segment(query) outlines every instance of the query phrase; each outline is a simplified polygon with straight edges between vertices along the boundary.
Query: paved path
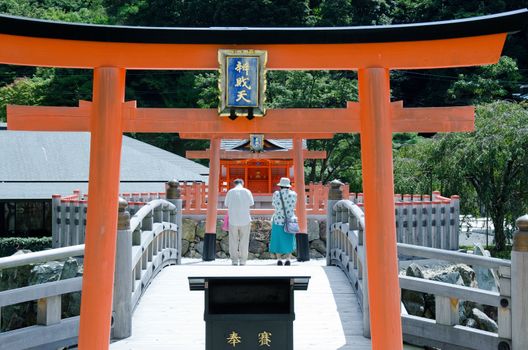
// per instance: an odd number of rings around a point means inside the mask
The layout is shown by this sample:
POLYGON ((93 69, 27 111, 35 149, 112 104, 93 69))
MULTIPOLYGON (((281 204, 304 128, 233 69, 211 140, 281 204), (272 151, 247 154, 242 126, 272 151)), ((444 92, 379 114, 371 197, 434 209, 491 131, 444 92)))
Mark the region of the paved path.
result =
POLYGON ((250 261, 248 266, 231 266, 227 260, 219 260, 209 263, 184 258, 183 265, 166 267, 153 282, 139 303, 133 317, 133 337, 111 344, 111 350, 135 349, 204 350, 205 324, 203 317, 204 307, 203 292, 189 291, 187 276, 214 275, 311 275, 308 291, 295 291, 295 305, 296 319, 294 323, 294 342, 296 350, 360 350, 371 349, 370 340, 362 337, 362 318, 355 294, 344 274, 336 267, 326 267, 324 260, 296 263, 292 266, 275 266, 273 261, 250 261))

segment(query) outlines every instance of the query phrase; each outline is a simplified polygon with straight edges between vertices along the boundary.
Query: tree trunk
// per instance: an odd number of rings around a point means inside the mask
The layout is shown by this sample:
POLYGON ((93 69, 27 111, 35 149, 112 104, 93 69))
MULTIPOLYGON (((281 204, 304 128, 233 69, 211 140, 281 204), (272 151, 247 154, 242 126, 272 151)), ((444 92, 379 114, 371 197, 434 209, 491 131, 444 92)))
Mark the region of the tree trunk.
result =
POLYGON ((494 225, 494 229, 495 251, 501 251, 505 249, 506 243, 506 238, 504 228, 504 213, 500 210, 493 210, 496 212, 490 214, 492 221, 494 225))

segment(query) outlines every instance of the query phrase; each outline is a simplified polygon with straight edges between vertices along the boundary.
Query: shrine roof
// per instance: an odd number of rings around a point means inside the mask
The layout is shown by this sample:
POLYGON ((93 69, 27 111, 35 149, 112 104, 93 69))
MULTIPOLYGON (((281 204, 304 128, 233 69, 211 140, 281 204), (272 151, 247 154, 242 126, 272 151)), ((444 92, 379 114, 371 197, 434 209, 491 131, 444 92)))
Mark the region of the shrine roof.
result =
POLYGON ((181 44, 331 44, 417 41, 458 38, 504 33, 513 33, 524 29, 528 22, 528 8, 519 10, 471 18, 443 21, 393 25, 342 27, 279 27, 267 28, 245 27, 216 27, 204 28, 117 26, 59 22, 5 15, 0 15, 0 33, 5 34, 32 37, 101 42, 181 44))
MULTIPOLYGON (((13 198, 50 198, 52 193, 69 194, 74 189, 78 188, 84 191, 88 181, 90 137, 89 133, 77 132, 23 132, 3 130, 0 124, 0 148, 10 152, 0 152, 0 199, 13 198)), ((127 192, 164 190, 163 184, 167 181, 174 178, 182 181, 207 181, 208 168, 202 165, 192 161, 137 140, 124 136, 123 141, 121 169, 121 190, 127 192)))

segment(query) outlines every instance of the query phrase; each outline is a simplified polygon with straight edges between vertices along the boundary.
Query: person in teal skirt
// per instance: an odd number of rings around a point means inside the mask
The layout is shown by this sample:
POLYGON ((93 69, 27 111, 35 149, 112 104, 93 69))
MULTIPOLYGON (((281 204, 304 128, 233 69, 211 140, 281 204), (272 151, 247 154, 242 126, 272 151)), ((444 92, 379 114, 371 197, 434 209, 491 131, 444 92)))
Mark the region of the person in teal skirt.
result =
POLYGON ((269 248, 270 253, 276 254, 277 261, 277 265, 291 265, 291 254, 296 248, 295 234, 291 234, 284 231, 285 219, 285 210, 287 217, 293 217, 297 199, 297 194, 291 190, 290 178, 283 177, 277 185, 281 188, 273 193, 272 202, 274 209, 274 213, 272 219, 272 226, 270 243, 269 248), (283 263, 282 259, 286 261, 283 263))

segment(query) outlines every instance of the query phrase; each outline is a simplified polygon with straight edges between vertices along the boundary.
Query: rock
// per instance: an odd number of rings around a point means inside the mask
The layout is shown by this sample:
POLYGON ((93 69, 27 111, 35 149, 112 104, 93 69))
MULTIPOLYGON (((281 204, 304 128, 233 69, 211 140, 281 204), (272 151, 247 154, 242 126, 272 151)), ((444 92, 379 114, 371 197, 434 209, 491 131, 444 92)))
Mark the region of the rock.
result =
POLYGON ((325 256, 326 252, 326 243, 319 239, 315 239, 317 240, 313 240, 310 244, 310 248, 313 249, 317 250, 321 255, 325 256))
POLYGON ((195 220, 187 218, 184 218, 182 221, 183 232, 182 236, 183 240, 186 240, 190 242, 195 241, 196 229, 197 224, 195 220))
POLYGON ((196 230, 196 238, 198 238, 201 240, 205 239, 204 238, 205 232, 205 220, 201 220, 197 223, 196 230))
POLYGON ((252 220, 251 231, 250 240, 257 240, 261 242, 265 242, 265 243, 269 242, 271 230, 271 225, 269 221, 263 220, 254 220, 253 222, 252 220))
POLYGON ((327 237, 326 226, 326 221, 320 221, 319 224, 319 231, 320 239, 326 242, 327 237))
POLYGON ((431 278, 429 279, 433 280, 451 284, 459 285, 463 286, 464 284, 459 272, 455 271, 448 271, 444 270, 442 273, 435 275, 431 278))
POLYGON ((216 257, 220 259, 227 259, 228 257, 226 253, 222 251, 217 251, 216 253, 216 257))
MULTIPOLYGON (((73 293, 69 293, 62 296, 61 304, 62 310, 62 317, 64 318, 76 316, 80 314, 81 292, 75 292, 73 293)), ((64 263, 60 276, 60 280, 77 277, 79 273, 79 264, 77 260, 73 258, 68 258, 64 263)))
POLYGON ((68 258, 64 263, 60 276, 59 280, 63 280, 76 277, 77 276, 78 268, 78 264, 76 259, 72 258, 68 258))
POLYGON ((325 257, 321 254, 321 253, 314 249, 310 249, 310 258, 313 259, 320 259, 325 257))
POLYGON ((260 254, 266 251, 267 249, 267 244, 263 242, 256 240, 251 240, 249 243, 249 252, 255 254, 260 254))
MULTIPOLYGON (((29 284, 29 280, 31 275, 31 271, 34 265, 24 265, 12 268, 8 268, 1 271, 0 276, 0 291, 8 290, 26 286, 29 284)), ((19 250, 12 255, 16 255, 25 254, 31 252, 30 250, 19 250)))
POLYGON ((266 251, 262 253, 261 253, 259 257, 259 259, 274 259, 274 258, 270 252, 266 251))
POLYGON ((47 262, 36 266, 35 265, 31 271, 30 285, 45 283, 49 282, 58 281, 60 278, 63 266, 63 264, 59 262, 55 261, 49 261, 47 262))
POLYGON ((62 318, 66 318, 80 315, 81 292, 75 292, 73 293, 65 294, 62 298, 62 318))
POLYGON ((406 276, 414 277, 419 278, 424 278, 424 276, 422 271, 422 267, 415 263, 412 263, 407 267, 406 272, 406 276))
POLYGON ((190 253, 190 257, 193 258, 202 258, 202 255, 198 252, 194 250, 191 250, 190 253))
POLYGON ((467 318, 462 324, 467 327, 476 328, 478 328, 477 323, 473 318, 467 318))
POLYGON ((319 224, 318 220, 314 219, 308 219, 307 224, 308 235, 308 239, 310 242, 314 240, 316 240, 320 238, 320 231, 319 224))
POLYGON ((29 284, 29 280, 31 275, 32 265, 25 265, 23 266, 15 267, 2 270, 0 276, 0 291, 8 290, 26 286, 29 284))
POLYGON ((465 286, 472 287, 477 287, 477 283, 475 278, 476 276, 475 272, 472 268, 467 265, 463 264, 458 264, 453 267, 453 269, 459 273, 462 279, 465 286))
POLYGON ((224 237, 220 242, 221 250, 228 254, 229 251, 229 237, 224 237))
POLYGON ((224 231, 222 228, 223 223, 221 219, 217 222, 216 231, 216 238, 217 240, 221 240, 225 237, 229 235, 229 233, 228 231, 224 231))
POLYGON ((494 321, 483 312, 476 308, 472 309, 472 311, 473 316, 471 317, 476 321, 478 328, 486 331, 498 333, 498 327, 496 322, 494 321))
POLYGON ((182 240, 182 253, 181 251, 182 256, 185 256, 189 250, 190 242, 186 240, 182 240))
POLYGON ((258 255, 256 254, 254 254, 250 252, 248 254, 248 260, 253 260, 258 258, 258 255))
MULTIPOLYGON (((476 274, 476 279, 478 286, 478 288, 496 292, 498 292, 499 281, 497 275, 494 270, 487 268, 476 266, 474 266, 474 270, 476 274)), ((476 243, 474 249, 474 255, 478 255, 485 256, 489 257, 490 255, 489 251, 485 250, 480 243, 476 243)))
POLYGON ((197 252, 201 255, 203 255, 203 249, 204 243, 205 242, 201 241, 200 242, 196 244, 194 248, 195 248, 196 252, 197 252))
POLYGON ((460 301, 459 304, 459 324, 463 324, 464 320, 468 319, 472 317, 472 309, 476 307, 476 303, 468 301, 460 301))
POLYGON ((401 294, 401 298, 404 305, 408 313, 411 315, 423 317, 425 309, 425 302, 424 295, 425 294, 409 290, 402 289, 401 294))

